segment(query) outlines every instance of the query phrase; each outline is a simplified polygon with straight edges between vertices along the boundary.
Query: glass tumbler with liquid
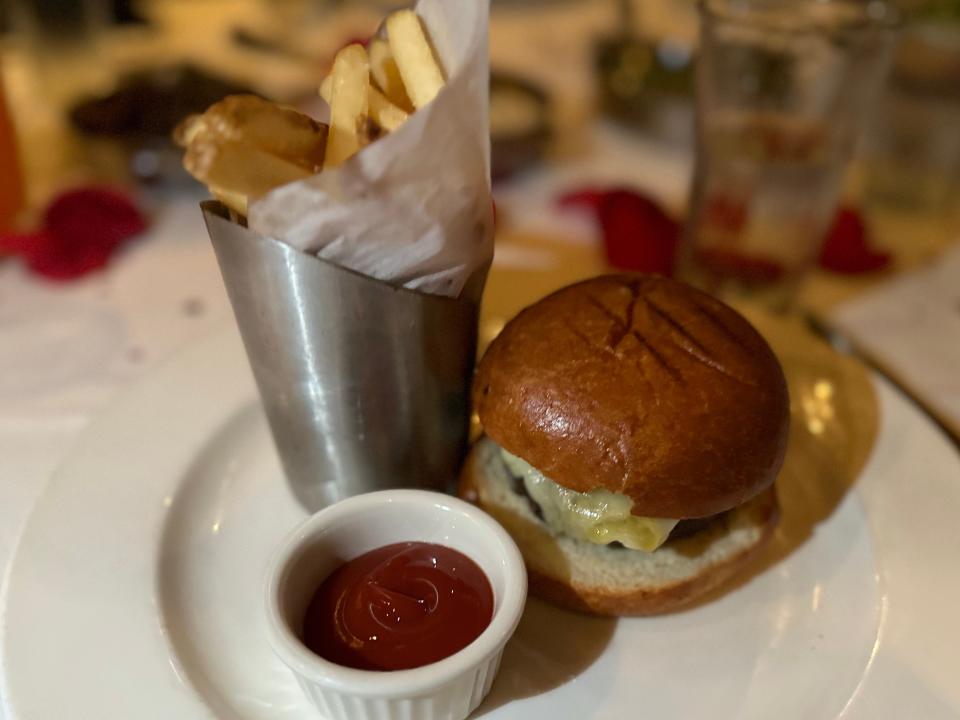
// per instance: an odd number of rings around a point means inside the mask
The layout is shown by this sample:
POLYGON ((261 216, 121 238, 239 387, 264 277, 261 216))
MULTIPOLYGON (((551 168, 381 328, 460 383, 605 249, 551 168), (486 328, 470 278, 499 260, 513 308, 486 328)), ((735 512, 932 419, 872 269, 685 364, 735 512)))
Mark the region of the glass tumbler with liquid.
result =
POLYGON ((701 46, 697 67, 697 153, 680 275, 699 287, 727 298, 745 297, 778 311, 787 308, 799 282, 815 259, 836 209, 845 171, 860 128, 886 74, 895 38, 894 12, 883 4, 835 0, 831 2, 706 0, 701 3, 701 46))

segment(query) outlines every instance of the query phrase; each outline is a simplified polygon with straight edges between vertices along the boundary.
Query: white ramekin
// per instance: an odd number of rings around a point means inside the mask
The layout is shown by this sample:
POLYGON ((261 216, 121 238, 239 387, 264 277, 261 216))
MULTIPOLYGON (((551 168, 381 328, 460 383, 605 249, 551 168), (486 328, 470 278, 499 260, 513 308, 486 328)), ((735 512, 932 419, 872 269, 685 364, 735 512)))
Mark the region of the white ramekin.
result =
POLYGON ((335 720, 463 720, 483 700, 494 680, 504 647, 520 620, 527 592, 527 579, 521 554, 511 538, 496 521, 476 507, 455 498, 437 493, 417 490, 392 490, 351 497, 314 514, 286 539, 272 559, 267 582, 266 607, 272 649, 292 671, 311 702, 328 718, 335 720), (327 661, 312 653, 300 640, 302 621, 312 594, 327 575, 344 562, 370 550, 401 541, 421 541, 442 544, 462 552, 476 562, 489 579, 495 596, 492 622, 477 639, 461 651, 438 662, 408 671, 378 672, 351 669, 327 661))

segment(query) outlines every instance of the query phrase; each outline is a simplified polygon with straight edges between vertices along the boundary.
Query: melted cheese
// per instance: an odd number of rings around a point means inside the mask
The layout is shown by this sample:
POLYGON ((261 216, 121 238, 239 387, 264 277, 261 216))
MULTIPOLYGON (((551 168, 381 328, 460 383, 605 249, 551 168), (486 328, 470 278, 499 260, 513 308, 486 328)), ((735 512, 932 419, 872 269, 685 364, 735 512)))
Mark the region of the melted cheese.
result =
POLYGON ((586 493, 577 492, 563 487, 550 480, 529 464, 501 448, 502 455, 511 472, 522 478, 528 494, 541 508, 546 523, 555 530, 579 539, 599 544, 606 544, 617 541, 629 548, 650 552, 664 543, 678 520, 637 516, 630 514, 633 502, 629 497, 603 489, 596 489, 586 493))

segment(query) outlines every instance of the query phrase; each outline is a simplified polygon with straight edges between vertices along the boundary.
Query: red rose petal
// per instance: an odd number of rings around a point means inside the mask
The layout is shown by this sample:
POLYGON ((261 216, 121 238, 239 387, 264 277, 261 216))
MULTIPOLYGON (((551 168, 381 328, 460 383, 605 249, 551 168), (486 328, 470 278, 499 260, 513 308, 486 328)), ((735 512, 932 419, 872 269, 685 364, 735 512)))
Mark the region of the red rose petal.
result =
POLYGON ((32 271, 49 279, 61 281, 76 279, 106 266, 112 254, 112 248, 97 244, 71 243, 64 244, 54 241, 55 251, 36 253, 23 259, 32 271))
POLYGON ((0 234, 0 253, 4 253, 18 255, 26 255, 36 251, 34 249, 38 244, 45 243, 49 243, 50 239, 46 233, 39 231, 39 232, 16 234, 17 233, 4 234, 0 234))
POLYGON ((605 194, 599 209, 599 216, 604 238, 604 246, 609 263, 615 267, 628 270, 668 275, 672 274, 680 235, 680 225, 671 218, 653 200, 628 190, 615 190, 605 194))
POLYGON ((583 189, 566 193, 560 196, 557 202, 561 208, 580 207, 598 211, 603 199, 606 196, 607 192, 596 188, 585 188, 583 189))
POLYGON ((560 207, 582 207, 591 209, 595 212, 601 227, 606 258, 611 265, 620 269, 668 275, 672 274, 680 236, 680 226, 651 199, 628 189, 601 190, 596 188, 585 188, 562 195, 558 200, 560 207))
POLYGON ((31 270, 50 279, 61 280, 73 279, 103 267, 107 264, 113 252, 127 240, 142 232, 146 227, 145 218, 127 197, 118 191, 102 188, 82 188, 64 193, 53 200, 44 213, 44 226, 39 232, 0 237, 0 249, 20 255, 31 270))
POLYGON ((44 227, 58 238, 78 238, 84 242, 102 245, 106 247, 115 247, 131 237, 140 233, 147 227, 144 217, 127 197, 114 190, 102 188, 85 188, 66 192, 55 198, 44 214, 44 227))
POLYGON ((839 210, 827 235, 819 259, 820 267, 841 274, 856 274, 876 271, 885 267, 892 261, 889 253, 875 250, 870 246, 868 230, 861 214, 853 208, 844 207, 839 210))

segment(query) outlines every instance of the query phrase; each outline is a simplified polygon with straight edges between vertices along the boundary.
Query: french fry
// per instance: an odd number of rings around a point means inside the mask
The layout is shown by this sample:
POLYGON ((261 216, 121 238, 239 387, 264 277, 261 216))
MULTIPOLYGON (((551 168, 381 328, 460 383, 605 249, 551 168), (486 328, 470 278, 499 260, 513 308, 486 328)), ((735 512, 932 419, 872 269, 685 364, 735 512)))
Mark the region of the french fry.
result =
POLYGON ((178 145, 185 148, 189 146, 197 136, 206 132, 206 125, 202 114, 191 114, 180 122, 174 130, 173 135, 174 142, 178 145))
POLYGON ((293 163, 254 147, 238 142, 205 141, 192 144, 185 154, 184 165, 189 171, 205 183, 250 196, 261 195, 280 185, 309 177, 311 172, 293 163))
MULTIPOLYGON (((374 86, 370 85, 368 89, 368 109, 369 119, 382 130, 392 132, 405 122, 409 115, 403 110, 395 105, 374 86)), ((331 101, 332 81, 332 75, 328 75, 320 85, 319 94, 329 105, 331 101)))
POLYGON ((391 52, 389 44, 385 39, 375 38, 368 43, 367 49, 371 65, 371 73, 375 83, 386 98, 393 104, 402 110, 409 113, 415 109, 408 96, 395 59, 391 52))
POLYGON ((320 86, 320 93, 330 106, 330 127, 288 108, 281 107, 253 95, 230 96, 210 107, 204 114, 187 117, 174 132, 174 139, 185 148, 184 167, 235 213, 246 215, 249 201, 281 185, 304 179, 324 168, 339 166, 380 133, 394 131, 408 119, 410 113, 431 101, 444 85, 445 79, 421 22, 413 11, 402 10, 386 18, 387 39, 375 38, 369 43, 369 52, 357 43, 338 51, 331 73, 320 86))
POLYGON ((331 102, 333 77, 331 73, 326 76, 320 84, 318 92, 322 99, 329 105, 331 102))
POLYGON ((399 10, 391 15, 385 20, 390 50, 395 60, 408 95, 417 109, 429 103, 439 92, 445 84, 443 73, 436 60, 419 18, 413 10, 399 10))
POLYGON ((292 109, 280 107, 259 97, 248 95, 238 95, 228 97, 212 106, 202 115, 189 116, 175 131, 174 138, 181 146, 188 147, 198 141, 216 138, 222 141, 237 142, 259 148, 269 154, 278 156, 309 170, 315 170, 322 166, 325 151, 327 127, 292 109))
POLYGON ((331 74, 330 105, 330 126, 324 159, 324 167, 337 167, 360 149, 364 143, 369 103, 369 83, 370 67, 366 52, 362 45, 352 44, 340 50, 336 56, 331 74))
POLYGON ((312 172, 292 162, 242 142, 224 141, 218 138, 195 138, 188 148, 184 158, 184 167, 196 178, 207 185, 211 192, 227 205, 241 214, 245 214, 248 200, 258 197, 279 186, 309 177, 312 172))
POLYGON ((279 186, 309 177, 322 165, 326 145, 327 127, 291 109, 280 107, 258 97, 246 95, 229 97, 211 106, 204 114, 187 117, 174 132, 174 139, 186 148, 183 165, 195 178, 207 185, 212 194, 237 213, 246 215, 248 201, 262 195, 279 186))
POLYGON ((248 199, 245 195, 214 186, 209 184, 208 191, 218 200, 239 216, 246 217, 248 206, 248 199))
POLYGON ((369 91, 368 103, 369 116, 372 121, 384 131, 391 132, 395 130, 406 121, 409 114, 394 104, 375 87, 370 86, 369 91))

